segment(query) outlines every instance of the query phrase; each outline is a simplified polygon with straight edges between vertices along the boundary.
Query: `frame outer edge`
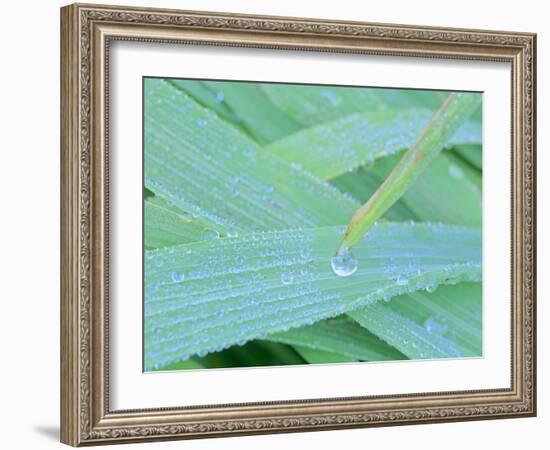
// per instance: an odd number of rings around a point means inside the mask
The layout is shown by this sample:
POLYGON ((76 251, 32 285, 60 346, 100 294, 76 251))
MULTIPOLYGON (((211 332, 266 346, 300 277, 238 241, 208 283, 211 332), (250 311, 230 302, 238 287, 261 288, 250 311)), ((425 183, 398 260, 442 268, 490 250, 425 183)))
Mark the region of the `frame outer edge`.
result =
POLYGON ((78 229, 79 205, 78 196, 79 190, 79 153, 78 136, 79 98, 78 27, 77 8, 73 5, 63 7, 60 11, 61 33, 60 39, 61 49, 60 70, 61 78, 60 89, 61 99, 60 119, 61 171, 60 188, 61 192, 60 219, 60 240, 61 244, 60 265, 60 290, 61 296, 60 319, 61 324, 60 343, 60 370, 61 374, 60 385, 60 441, 69 445, 76 446, 80 443, 79 422, 79 382, 80 378, 79 365, 79 302, 78 271, 79 249, 78 229))
MULTIPOLYGON (((311 19, 244 15, 145 8, 74 4, 61 9, 61 441, 72 446, 286 432, 389 425, 532 416, 536 413, 535 308, 536 230, 535 179, 536 35, 524 33, 453 29, 385 24, 349 23, 311 19), (104 366, 99 361, 104 353, 96 351, 105 337, 96 319, 104 315, 95 277, 102 276, 93 265, 101 262, 94 246, 99 236, 97 209, 98 203, 97 181, 103 168, 96 156, 97 144, 98 109, 93 52, 95 48, 93 26, 99 23, 114 23, 118 25, 161 26, 168 31, 172 26, 208 32, 219 30, 231 33, 258 32, 256 37, 269 35, 330 37, 336 43, 325 47, 325 51, 340 48, 335 41, 352 37, 421 45, 420 55, 446 55, 457 41, 467 53, 462 54, 466 59, 489 58, 498 48, 506 61, 514 59, 519 75, 520 115, 514 119, 514 125, 523 138, 515 141, 514 148, 522 149, 518 165, 522 174, 516 195, 522 198, 517 219, 523 232, 518 236, 521 266, 530 274, 518 291, 521 341, 515 361, 523 367, 518 374, 519 391, 496 403, 481 402, 468 405, 431 406, 425 409, 403 407, 387 411, 337 411, 333 414, 307 412, 303 415, 264 416, 261 412, 259 417, 233 417, 185 422, 164 420, 152 422, 151 411, 142 411, 146 420, 141 423, 124 423, 125 412, 111 414, 103 408, 105 399, 104 380, 97 379, 104 366)), ((269 48, 286 48, 276 42, 269 48)))
POLYGON ((531 411, 532 417, 537 417, 537 385, 538 381, 537 366, 537 251, 537 34, 533 33, 530 37, 531 51, 530 72, 531 70, 530 99, 531 115, 529 119, 531 127, 529 134, 529 138, 531 141, 530 180, 530 184, 526 187, 531 189, 530 206, 531 210, 530 219, 531 221, 529 231, 531 239, 531 280, 529 280, 529 286, 531 290, 530 295, 531 320, 530 324, 531 328, 531 340, 529 343, 531 350, 531 384, 530 389, 531 411))

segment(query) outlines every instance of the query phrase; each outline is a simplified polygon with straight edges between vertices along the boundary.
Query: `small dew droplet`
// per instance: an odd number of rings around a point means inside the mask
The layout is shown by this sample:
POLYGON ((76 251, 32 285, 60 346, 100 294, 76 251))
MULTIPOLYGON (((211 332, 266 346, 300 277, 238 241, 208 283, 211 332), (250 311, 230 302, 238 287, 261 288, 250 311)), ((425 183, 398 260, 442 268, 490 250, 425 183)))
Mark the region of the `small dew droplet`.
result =
POLYGON ((180 282, 184 280, 185 276, 183 273, 173 272, 171 276, 172 280, 177 283, 178 282, 180 282))
POLYGON ((408 285, 409 281, 407 277, 401 274, 396 278, 396 284, 400 286, 403 286, 408 285))
POLYGON ((463 171, 459 167, 454 165, 450 165, 448 168, 448 173, 452 178, 459 179, 463 178, 463 171))
POLYGON ((204 232, 204 238, 207 239, 217 239, 221 236, 220 235, 216 230, 208 230, 204 232))
POLYGON ((438 285, 436 282, 431 281, 426 285, 425 289, 428 293, 432 293, 437 289, 438 285))
POLYGON ((357 261, 354 256, 346 245, 343 245, 338 251, 331 259, 331 266, 334 272, 339 276, 344 277, 352 275, 357 269, 357 261))
POLYGON ((436 318, 432 317, 429 317, 424 323, 424 327, 428 333, 432 334, 435 333, 440 334, 444 334, 448 331, 448 327, 446 324, 439 322, 436 318))
POLYGON ((292 274, 287 272, 285 273, 283 273, 281 277, 281 280, 284 285, 288 285, 288 284, 292 283, 293 279, 292 274))

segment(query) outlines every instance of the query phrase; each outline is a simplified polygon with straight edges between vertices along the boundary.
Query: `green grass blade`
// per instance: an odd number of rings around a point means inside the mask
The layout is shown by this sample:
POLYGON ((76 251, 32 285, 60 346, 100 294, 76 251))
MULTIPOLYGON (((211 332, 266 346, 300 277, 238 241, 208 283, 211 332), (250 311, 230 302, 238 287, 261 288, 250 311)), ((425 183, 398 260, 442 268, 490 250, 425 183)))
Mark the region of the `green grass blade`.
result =
POLYGON ((336 318, 320 321, 310 326, 295 328, 283 333, 270 334, 268 338, 274 341, 294 345, 298 345, 346 357, 353 360, 372 361, 394 360, 407 359, 404 355, 387 344, 346 316, 340 316, 336 318))
MULTIPOLYGON (((372 164, 376 159, 391 155, 401 150, 409 148, 414 144, 433 116, 433 111, 419 108, 404 111, 395 109, 378 112, 368 112, 346 116, 333 121, 308 128, 277 141, 264 148, 284 161, 299 163, 310 172, 324 179, 331 179, 361 166, 372 164)), ((444 145, 476 143, 481 142, 481 125, 477 122, 467 120, 449 139, 444 145)))
MULTIPOLYGON (((455 154, 455 150, 449 150, 438 155, 409 189, 382 217, 388 220, 399 221, 407 220, 441 222, 453 224, 472 226, 481 226, 482 218, 482 211, 481 174, 455 154)), ((362 167, 357 170, 338 177, 331 182, 343 192, 352 196, 363 203, 367 201, 386 178, 402 156, 401 152, 395 155, 378 160, 372 166, 362 167)))
POLYGON ((154 370, 162 371, 185 370, 190 370, 203 369, 208 368, 202 363, 201 363, 199 358, 191 358, 187 360, 174 362, 160 368, 160 367, 154 370))
POLYGON ((212 238, 215 232, 192 220, 183 215, 176 213, 153 202, 145 200, 144 205, 144 245, 148 249, 192 242, 200 240, 212 238))
POLYGON ((278 343, 255 340, 249 342, 244 345, 237 345, 222 351, 208 354, 202 357, 194 356, 186 360, 182 360, 165 365, 154 369, 155 371, 178 370, 208 369, 219 368, 244 367, 270 366, 283 365, 301 365, 307 362, 298 351, 291 346, 278 343))
POLYGON ((189 213, 191 217, 224 234, 254 230, 338 224, 346 223, 358 204, 346 198, 333 187, 298 167, 287 164, 262 151, 257 144, 233 126, 222 120, 215 114, 200 106, 184 93, 163 80, 148 78, 145 82, 145 117, 144 162, 146 187, 159 196, 172 203, 177 209, 189 213))
POLYGON ((313 349, 309 347, 305 347, 298 345, 294 345, 293 347, 298 354, 309 364, 323 364, 338 363, 353 362, 357 362, 357 360, 353 358, 348 357, 341 354, 329 352, 313 349))
POLYGON ((300 129, 301 125, 296 122, 289 116, 275 106, 256 83, 237 82, 186 80, 169 80, 173 84, 203 106, 214 111, 222 118, 243 131, 259 143, 265 144, 281 138, 300 129))
POLYGON ((454 150, 467 162, 477 169, 481 171, 482 169, 482 146, 473 144, 467 145, 461 144, 463 145, 457 145, 454 150))
POLYGON ((479 280, 481 275, 481 234, 479 230, 438 224, 386 224, 374 226, 356 248, 358 269, 352 276, 344 278, 335 275, 330 266, 331 250, 342 236, 343 226, 258 233, 210 241, 203 241, 149 251, 145 253, 144 330, 145 365, 148 370, 194 355, 218 351, 229 346, 308 324, 408 292, 431 287, 441 283, 454 283, 464 280, 479 280))
POLYGON ((452 357, 464 357, 481 356, 482 350, 481 322, 482 318, 481 283, 461 283, 455 286, 440 286, 434 293, 417 292, 402 296, 395 297, 388 303, 372 305, 349 313, 352 318, 385 341, 399 350, 412 359, 452 357))
POLYGON ((443 148, 481 101, 479 94, 453 93, 448 98, 413 146, 407 151, 382 184, 368 201, 358 209, 349 224, 342 242, 337 252, 341 254, 347 249, 351 249, 374 223, 379 218, 401 197, 443 148))
POLYGON ((217 92, 210 90, 201 80, 193 80, 171 79, 166 81, 178 89, 184 92, 192 98, 198 103, 208 109, 215 112, 218 116, 231 123, 238 128, 240 128, 244 131, 241 121, 237 118, 235 113, 223 100, 223 95, 217 92))
POLYGON ((257 83, 237 82, 205 81, 204 84, 219 98, 223 98, 223 102, 233 111, 238 122, 242 123, 247 132, 256 142, 263 144, 272 142, 299 130, 302 127, 289 116, 277 108, 265 94, 257 83))
POLYGON ((403 90, 377 88, 337 87, 313 85, 305 85, 271 84, 263 83, 261 87, 274 104, 296 121, 306 126, 310 126, 329 121, 354 113, 370 111, 382 111, 388 108, 427 108, 436 110, 447 96, 447 92, 426 91, 402 89, 403 90))

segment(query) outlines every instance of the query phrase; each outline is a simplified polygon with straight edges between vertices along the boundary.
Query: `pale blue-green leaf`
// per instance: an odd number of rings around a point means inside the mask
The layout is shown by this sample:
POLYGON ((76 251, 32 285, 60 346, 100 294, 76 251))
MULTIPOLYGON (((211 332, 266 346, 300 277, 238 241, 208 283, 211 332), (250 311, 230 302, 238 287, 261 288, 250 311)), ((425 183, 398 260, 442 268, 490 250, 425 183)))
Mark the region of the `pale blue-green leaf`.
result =
POLYGON ((294 132, 302 127, 289 116, 278 109, 259 87, 258 83, 244 82, 232 82, 201 80, 169 80, 175 85, 189 95, 200 104, 216 112, 221 118, 237 127, 261 144, 271 142, 294 132))
POLYGON ((218 116, 231 123, 238 128, 242 128, 242 123, 237 118, 235 114, 217 93, 212 91, 200 80, 173 79, 169 79, 166 81, 178 89, 184 92, 201 105, 216 113, 218 116))
POLYGON ((429 293, 420 291, 406 295, 395 297, 388 303, 380 303, 356 310, 348 313, 354 320, 412 359, 455 357, 468 357, 481 356, 482 346, 481 324, 482 316, 482 297, 481 283, 461 283, 454 286, 440 286, 435 291, 435 285, 428 288, 434 293, 429 293))
POLYGON ((350 358, 341 354, 323 351, 297 345, 292 346, 296 352, 309 364, 326 364, 335 363, 356 362, 356 359, 350 358))
POLYGON ((174 362, 158 368, 154 370, 161 371, 187 370, 205 369, 206 367, 200 362, 198 358, 191 358, 187 360, 174 362))
POLYGON ((148 251, 145 255, 144 335, 145 367, 151 369, 197 354, 218 351, 231 345, 308 324, 391 297, 441 283, 454 283, 464 280, 479 280, 481 273, 481 234, 479 230, 440 224, 398 224, 386 223, 374 226, 356 246, 357 271, 349 277, 339 277, 333 272, 330 262, 334 245, 338 243, 344 230, 342 226, 256 233, 211 241, 204 241, 148 251))
MULTIPOLYGON (((455 224, 473 226, 480 226, 482 221, 482 209, 481 174, 454 154, 454 150, 449 150, 441 153, 427 168, 424 172, 394 206, 387 211, 384 217, 390 220, 405 220, 438 221, 455 224)), ((402 151, 395 155, 377 160, 373 165, 362 167, 355 171, 336 178, 330 181, 339 189, 362 202, 367 201, 393 168, 402 156, 402 151)))
POLYGON ((257 142, 263 144, 271 142, 293 133, 301 129, 301 124, 297 123, 289 116, 277 108, 259 87, 258 83, 240 82, 204 81, 205 85, 234 112, 235 120, 243 125, 249 135, 257 142))
POLYGON ((205 227, 201 224, 194 221, 182 214, 178 214, 151 201, 144 200, 144 244, 147 249, 168 246, 212 238, 216 232, 205 227))
POLYGON ((343 116, 358 112, 379 111, 390 108, 409 108, 422 107, 437 110, 449 93, 442 91, 423 91, 419 90, 351 87, 341 87, 310 85, 262 84, 261 86, 273 103, 297 121, 305 125, 309 126, 336 119, 343 116))
MULTIPOLYGON (((360 166, 372 164, 376 159, 394 154, 399 151, 411 147, 416 141, 432 118, 434 113, 430 109, 416 109, 405 110, 389 110, 378 112, 369 112, 345 116, 333 121, 305 129, 264 147, 282 160, 300 164, 309 171, 323 179, 331 179, 360 166)), ((481 124, 474 121, 466 121, 448 142, 447 146, 466 143, 476 143, 481 141, 481 124)))
POLYGON ((340 316, 336 318, 320 321, 310 326, 304 326, 281 333, 270 334, 268 338, 276 342, 307 347, 316 350, 338 354, 356 360, 371 361, 394 360, 406 359, 405 356, 346 316, 340 316))
POLYGON ((213 113, 199 105, 184 93, 163 80, 155 79, 145 79, 145 105, 144 174, 146 186, 157 195, 166 199, 207 226, 225 234, 253 230, 340 224, 347 222, 358 205, 356 201, 346 198, 334 187, 301 169, 299 165, 288 165, 260 149, 255 142, 213 113))
POLYGON ((482 146, 473 144, 471 145, 457 145, 454 149, 463 159, 477 169, 482 170, 482 146))

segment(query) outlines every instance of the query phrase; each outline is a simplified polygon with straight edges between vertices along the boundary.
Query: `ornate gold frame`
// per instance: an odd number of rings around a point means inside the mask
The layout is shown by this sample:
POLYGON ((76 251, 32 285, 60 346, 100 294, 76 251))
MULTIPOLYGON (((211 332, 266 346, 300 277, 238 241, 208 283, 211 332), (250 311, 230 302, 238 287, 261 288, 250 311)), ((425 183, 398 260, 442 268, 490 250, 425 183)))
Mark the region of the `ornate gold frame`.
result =
POLYGON ((61 406, 61 441, 74 446, 152 440, 207 437, 465 420, 533 416, 536 410, 535 311, 536 212, 535 207, 535 68, 536 38, 535 34, 335 21, 75 4, 61 9, 61 406), (108 391, 108 269, 107 265, 108 187, 108 112, 106 108, 109 47, 111 40, 133 40, 318 51, 504 61, 511 63, 512 71, 511 99, 512 103, 512 384, 509 389, 416 394, 365 398, 328 399, 149 410, 110 411, 108 391))

